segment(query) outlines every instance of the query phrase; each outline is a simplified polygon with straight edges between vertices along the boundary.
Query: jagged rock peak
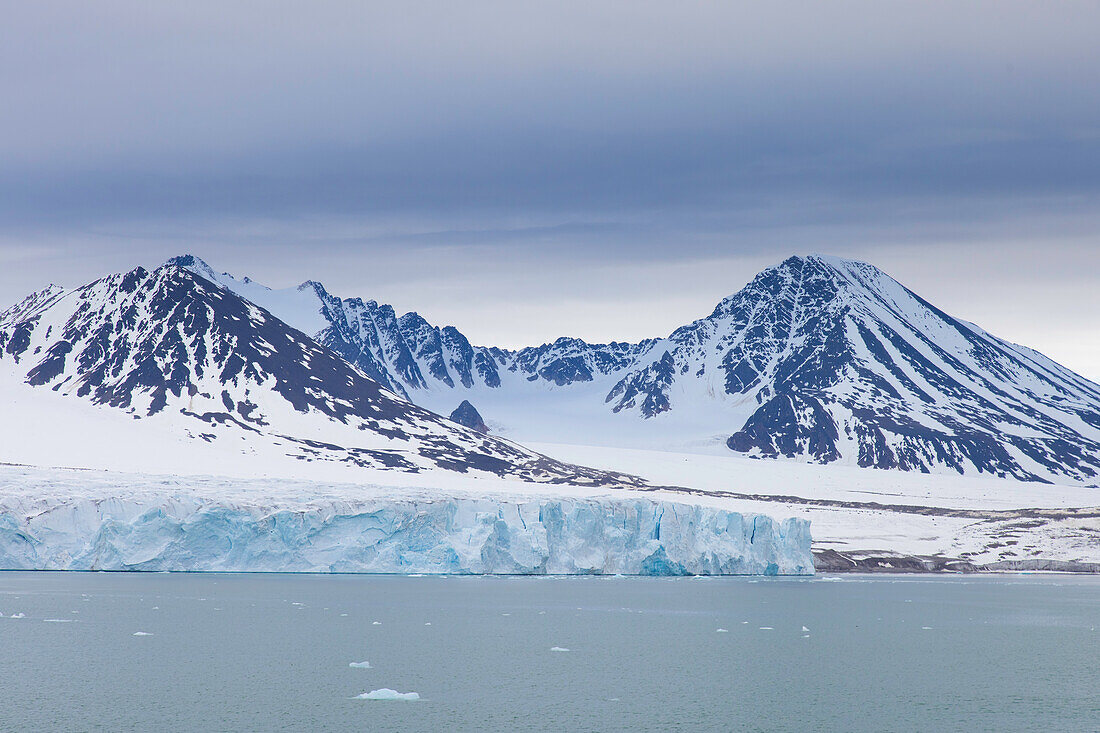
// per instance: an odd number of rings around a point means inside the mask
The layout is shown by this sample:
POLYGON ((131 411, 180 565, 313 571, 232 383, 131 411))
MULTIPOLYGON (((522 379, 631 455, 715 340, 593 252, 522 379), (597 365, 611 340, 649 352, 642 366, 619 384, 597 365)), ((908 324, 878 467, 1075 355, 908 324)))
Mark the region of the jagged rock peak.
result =
POLYGON ((481 433, 488 433, 489 429, 483 420, 480 414, 474 406, 467 400, 463 400, 459 406, 450 414, 450 419, 455 422, 481 433))

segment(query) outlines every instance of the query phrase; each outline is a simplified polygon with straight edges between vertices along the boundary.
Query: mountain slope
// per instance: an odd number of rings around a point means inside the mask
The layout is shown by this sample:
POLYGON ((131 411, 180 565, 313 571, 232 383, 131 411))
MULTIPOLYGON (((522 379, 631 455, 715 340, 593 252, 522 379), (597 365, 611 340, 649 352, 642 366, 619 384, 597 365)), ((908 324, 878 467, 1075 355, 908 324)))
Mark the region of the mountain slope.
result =
MULTIPOLYGON (((324 461, 415 472, 426 469, 481 473, 527 480, 587 484, 616 482, 623 477, 559 463, 497 438, 481 435, 395 396, 331 351, 251 302, 187 270, 170 263, 152 272, 141 269, 109 276, 67 293, 51 289, 6 312, 0 324, 0 380, 20 381, 32 387, 127 412, 137 419, 170 421, 197 440, 236 444, 243 436, 244 452, 263 449, 304 461, 324 461)), ((10 406, 4 420, 35 426, 35 414, 14 414, 10 406)))
POLYGON ((472 345, 457 329, 433 327, 415 312, 398 317, 392 307, 369 300, 336 298, 312 281, 292 291, 271 291, 250 281, 219 274, 189 255, 175 261, 277 312, 395 391, 445 414, 468 398, 498 432, 527 440, 555 442, 591 441, 650 447, 718 446, 755 456, 926 472, 981 473, 1033 481, 1100 482, 1100 387, 1032 350, 1009 343, 946 314, 869 264, 816 255, 791 258, 761 273, 742 290, 723 300, 709 316, 684 326, 663 339, 596 345, 569 338, 517 351, 472 345))

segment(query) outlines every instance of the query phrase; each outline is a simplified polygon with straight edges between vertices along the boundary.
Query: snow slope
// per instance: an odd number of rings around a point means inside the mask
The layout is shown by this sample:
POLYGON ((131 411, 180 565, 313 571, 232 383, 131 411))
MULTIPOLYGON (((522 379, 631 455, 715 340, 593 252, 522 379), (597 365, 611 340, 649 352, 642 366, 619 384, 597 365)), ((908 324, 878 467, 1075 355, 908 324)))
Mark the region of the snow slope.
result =
POLYGON ((574 442, 624 447, 715 452, 731 450, 757 456, 919 472, 981 474, 1032 481, 1100 484, 1100 387, 1032 350, 1003 341, 970 324, 948 316, 871 265, 825 256, 793 257, 759 274, 748 286, 720 302, 711 314, 660 338, 636 343, 591 344, 568 338, 518 351, 474 346, 454 327, 435 328, 414 312, 398 317, 392 307, 369 300, 335 298, 315 281, 281 292, 220 274, 190 255, 174 261, 268 308, 325 343, 381 383, 438 413, 446 414, 468 399, 495 432, 521 441, 574 442))
MULTIPOLYGON (((0 455, 13 462, 27 462, 29 453, 79 451, 86 441, 134 453, 122 439, 138 431, 121 428, 118 412, 139 421, 176 446, 180 438, 219 445, 222 457, 258 455, 308 463, 332 463, 415 472, 435 468, 540 481, 613 482, 621 478, 555 462, 507 441, 473 431, 393 395, 332 352, 254 304, 185 269, 169 264, 150 272, 141 268, 107 277, 72 291, 50 290, 9 311, 0 322, 0 394, 5 395, 3 430, 14 434, 0 446, 0 455), (102 420, 92 417, 84 434, 57 440, 69 428, 65 410, 54 397, 63 397, 82 418, 90 417, 86 405, 110 407, 117 413, 102 420)), ((158 444, 138 437, 138 444, 158 444)))

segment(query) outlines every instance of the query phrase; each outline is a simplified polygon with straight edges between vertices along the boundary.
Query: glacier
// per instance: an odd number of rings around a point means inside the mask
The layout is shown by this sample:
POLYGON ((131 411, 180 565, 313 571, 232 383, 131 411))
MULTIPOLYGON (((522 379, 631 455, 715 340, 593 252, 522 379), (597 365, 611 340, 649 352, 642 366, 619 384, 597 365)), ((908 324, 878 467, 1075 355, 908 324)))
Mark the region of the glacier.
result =
POLYGON ((297 506, 233 503, 166 493, 160 498, 77 498, 21 507, 0 506, 0 569, 478 574, 813 575, 809 521, 795 518, 778 521, 766 516, 669 501, 610 497, 510 500, 474 498, 334 500, 297 506))

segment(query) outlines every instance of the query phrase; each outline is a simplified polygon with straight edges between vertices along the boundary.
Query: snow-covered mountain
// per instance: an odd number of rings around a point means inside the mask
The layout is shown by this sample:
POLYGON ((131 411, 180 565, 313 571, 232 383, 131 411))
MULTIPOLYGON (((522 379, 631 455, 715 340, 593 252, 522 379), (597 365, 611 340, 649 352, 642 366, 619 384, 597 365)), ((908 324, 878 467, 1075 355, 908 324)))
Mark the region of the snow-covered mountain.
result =
POLYGON ((869 264, 815 255, 791 258, 759 274, 745 288, 720 302, 712 313, 661 338, 635 343, 590 344, 570 337, 519 351, 475 346, 453 326, 436 327, 414 312, 398 317, 393 307, 370 300, 336 298, 312 280, 292 290, 270 290, 252 281, 219 274, 193 256, 178 257, 172 262, 240 294, 308 333, 391 390, 445 415, 468 398, 495 431, 522 440, 595 443, 648 447, 731 450, 757 456, 911 471, 977 473, 1036 481, 1100 483, 1100 387, 1030 349, 1003 341, 974 325, 949 316, 869 264))
MULTIPOLYGON (((483 435, 400 398, 331 351, 259 306, 189 270, 170 263, 150 272, 142 268, 109 276, 69 292, 52 286, 0 315, 0 382, 39 390, 44 398, 4 403, 4 421, 39 433, 38 440, 48 445, 65 425, 45 419, 35 406, 51 404, 48 393, 119 410, 161 428, 166 424, 197 441, 230 445, 230 452, 265 453, 298 459, 413 472, 438 469, 527 480, 591 485, 618 481, 618 475, 563 464, 496 437, 483 435)), ((72 440, 111 440, 111 436, 84 434, 72 440)), ((96 423, 98 432, 117 422, 96 423)))

